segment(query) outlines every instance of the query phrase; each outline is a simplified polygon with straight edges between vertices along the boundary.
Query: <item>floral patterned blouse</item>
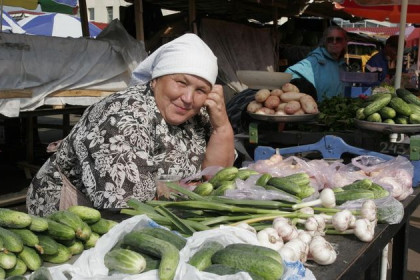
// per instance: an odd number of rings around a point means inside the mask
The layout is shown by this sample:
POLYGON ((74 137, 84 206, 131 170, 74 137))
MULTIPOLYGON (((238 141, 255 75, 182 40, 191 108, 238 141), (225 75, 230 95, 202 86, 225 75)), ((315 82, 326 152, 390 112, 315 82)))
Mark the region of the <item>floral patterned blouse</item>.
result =
POLYGON ((28 213, 44 216, 58 210, 63 181, 59 171, 79 190, 83 193, 96 209, 111 208, 122 208, 127 206, 126 201, 130 198, 136 198, 142 201, 146 201, 154 198, 156 190, 154 178, 159 174, 165 173, 175 175, 180 175, 184 178, 200 172, 206 149, 206 145, 211 133, 211 127, 208 115, 204 107, 198 115, 183 124, 176 126, 167 124, 157 108, 153 94, 148 85, 137 85, 111 95, 86 109, 82 117, 69 134, 61 143, 56 153, 47 160, 33 179, 29 187, 27 198, 28 213))

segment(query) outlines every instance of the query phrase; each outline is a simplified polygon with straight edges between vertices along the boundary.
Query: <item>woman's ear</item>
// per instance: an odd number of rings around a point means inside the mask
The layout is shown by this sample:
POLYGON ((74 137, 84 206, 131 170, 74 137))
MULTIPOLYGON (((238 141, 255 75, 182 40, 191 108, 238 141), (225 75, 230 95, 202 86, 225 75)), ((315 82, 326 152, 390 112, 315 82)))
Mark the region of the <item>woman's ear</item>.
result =
POLYGON ((154 80, 151 80, 150 85, 150 87, 152 90, 153 91, 155 87, 156 83, 156 79, 152 79, 154 80))

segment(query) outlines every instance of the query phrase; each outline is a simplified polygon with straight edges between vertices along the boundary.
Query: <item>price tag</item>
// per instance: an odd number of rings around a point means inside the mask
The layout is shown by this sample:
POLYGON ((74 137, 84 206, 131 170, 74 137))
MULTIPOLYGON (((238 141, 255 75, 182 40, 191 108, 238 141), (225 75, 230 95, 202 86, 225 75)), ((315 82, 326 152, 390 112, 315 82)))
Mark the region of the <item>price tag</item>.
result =
POLYGON ((396 155, 409 155, 410 153, 410 148, 409 144, 403 143, 392 143, 388 141, 381 141, 380 144, 380 152, 385 154, 396 155))

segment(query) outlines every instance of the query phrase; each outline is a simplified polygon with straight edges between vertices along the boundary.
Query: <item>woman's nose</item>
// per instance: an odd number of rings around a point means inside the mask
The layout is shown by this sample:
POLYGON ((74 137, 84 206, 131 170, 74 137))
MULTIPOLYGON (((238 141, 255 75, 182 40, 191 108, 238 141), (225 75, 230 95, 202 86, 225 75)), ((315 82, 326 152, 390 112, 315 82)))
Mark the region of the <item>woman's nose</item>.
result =
POLYGON ((182 101, 186 103, 192 103, 193 100, 194 90, 190 89, 191 88, 186 88, 186 89, 182 96, 181 97, 182 101))

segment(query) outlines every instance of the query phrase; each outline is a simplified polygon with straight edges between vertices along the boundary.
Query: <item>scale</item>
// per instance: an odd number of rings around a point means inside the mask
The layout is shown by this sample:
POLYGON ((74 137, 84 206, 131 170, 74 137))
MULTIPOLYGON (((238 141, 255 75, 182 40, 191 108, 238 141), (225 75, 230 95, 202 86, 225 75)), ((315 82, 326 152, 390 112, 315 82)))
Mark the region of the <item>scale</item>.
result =
POLYGON ((378 81, 378 73, 356 72, 347 72, 344 71, 340 72, 340 81, 351 84, 351 86, 345 86, 345 90, 344 95, 352 98, 359 97, 359 95, 367 95, 367 96, 372 94, 372 88, 369 86, 362 86, 368 84, 372 84, 378 81))

